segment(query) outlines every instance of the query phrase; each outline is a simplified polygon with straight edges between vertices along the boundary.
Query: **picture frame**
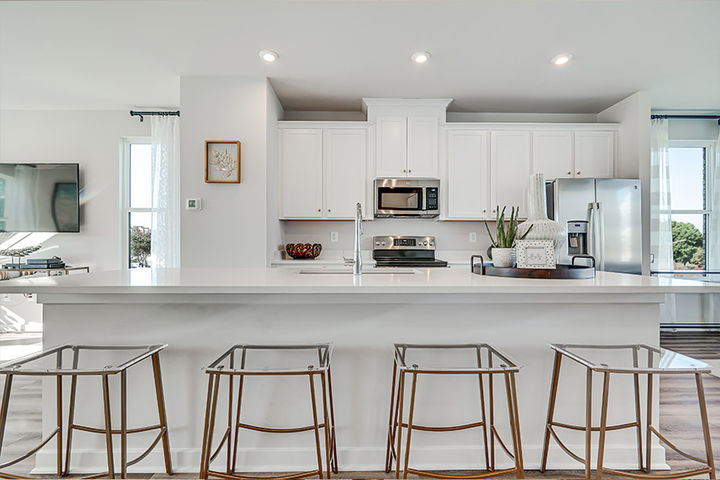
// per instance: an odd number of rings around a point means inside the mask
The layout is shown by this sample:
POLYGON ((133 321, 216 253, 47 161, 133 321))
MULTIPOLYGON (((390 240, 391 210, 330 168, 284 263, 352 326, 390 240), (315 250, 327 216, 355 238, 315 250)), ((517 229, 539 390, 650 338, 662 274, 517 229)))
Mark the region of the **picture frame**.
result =
POLYGON ((515 247, 516 251, 517 268, 544 269, 556 269, 555 250, 554 240, 518 240, 515 247))
POLYGON ((241 145, 240 141, 205 141, 205 183, 241 183, 241 145))

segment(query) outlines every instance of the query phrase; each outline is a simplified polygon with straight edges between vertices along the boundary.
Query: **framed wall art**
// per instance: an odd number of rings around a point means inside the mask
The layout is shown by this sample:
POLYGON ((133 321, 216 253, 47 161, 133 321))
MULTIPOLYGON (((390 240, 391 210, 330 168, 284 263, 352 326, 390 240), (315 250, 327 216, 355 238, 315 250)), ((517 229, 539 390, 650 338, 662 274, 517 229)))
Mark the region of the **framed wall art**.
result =
POLYGON ((240 183, 241 157, 241 145, 239 141, 205 141, 205 183, 240 183))
POLYGON ((516 251, 517 267, 522 268, 549 269, 555 269, 556 265, 554 244, 554 240, 518 240, 515 247, 516 251))

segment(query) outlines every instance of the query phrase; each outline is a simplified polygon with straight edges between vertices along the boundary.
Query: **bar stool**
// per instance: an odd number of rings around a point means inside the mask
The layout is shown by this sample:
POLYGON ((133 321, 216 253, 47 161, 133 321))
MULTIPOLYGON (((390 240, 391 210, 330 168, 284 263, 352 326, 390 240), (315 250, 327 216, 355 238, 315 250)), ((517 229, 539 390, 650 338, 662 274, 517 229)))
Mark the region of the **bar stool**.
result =
MULTIPOLYGON (((63 345, 15 360, 0 365, 0 375, 5 375, 5 382, 0 410, 0 451, 6 427, 13 378, 22 375, 31 376, 56 377, 56 428, 38 445, 22 456, 0 465, 0 471, 29 457, 41 449, 55 437, 57 442, 56 451, 58 477, 69 474, 73 430, 105 435, 108 472, 92 476, 96 478, 107 475, 110 479, 115 478, 112 435, 120 435, 121 459, 121 478, 126 478, 128 467, 141 461, 162 441, 166 473, 172 474, 165 405, 159 358, 159 354, 167 345, 139 346, 111 346, 63 345), (147 360, 151 359, 159 421, 157 425, 134 428, 127 428, 127 372, 129 368, 147 360), (104 429, 75 424, 74 419, 78 376, 92 376, 101 378, 104 416, 104 429), (79 368, 80 351, 111 352, 140 352, 116 366, 108 365, 79 368), (127 434, 158 430, 157 436, 146 450, 133 460, 127 460, 127 434), (120 383, 120 429, 112 429, 109 384, 110 376, 119 375, 120 383), (71 376, 68 423, 66 431, 63 427, 63 377, 71 376), (67 439, 64 470, 62 448, 64 430, 67 432, 67 439), (65 366, 65 352, 72 352, 71 367, 65 366), (53 365, 49 368, 42 362, 49 362, 53 365)), ((1 472, 0 477, 13 478, 30 478, 1 472)))
POLYGON ((267 478, 272 479, 294 479, 317 475, 322 479, 323 473, 320 429, 324 434, 324 446, 327 476, 329 479, 331 472, 338 473, 333 399, 330 362, 332 350, 332 344, 323 343, 310 345, 234 345, 206 368, 205 372, 208 376, 208 388, 201 458, 200 478, 217 477, 227 479, 267 478), (279 428, 260 426, 241 422, 241 408, 245 376, 297 376, 307 375, 312 409, 313 425, 289 428, 279 428), (237 450, 240 429, 271 433, 296 433, 310 431, 314 432, 317 466, 316 470, 272 477, 244 476, 236 473, 237 450), (309 353, 307 360, 315 362, 305 368, 273 368, 263 364, 260 368, 247 368, 249 352, 263 351, 309 353), (219 387, 223 377, 227 377, 228 391, 228 402, 227 425, 217 447, 213 450, 213 443, 219 387), (224 447, 226 447, 227 455, 225 472, 210 469, 211 464, 224 447), (318 421, 318 411, 316 395, 316 377, 319 377, 322 392, 322 420, 318 421), (233 425, 233 377, 239 377, 235 420, 233 425))
POLYGON ((710 373, 710 367, 706 364, 687 356, 671 351, 641 344, 627 345, 578 345, 554 344, 549 346, 555 353, 541 468, 541 473, 546 470, 550 437, 554 438, 563 451, 585 466, 585 475, 587 479, 591 478, 591 432, 599 432, 599 439, 596 472, 596 478, 601 479, 603 473, 634 478, 653 478, 662 479, 681 478, 708 473, 711 480, 716 478, 702 378, 702 374, 710 373), (679 374, 694 375, 695 379, 706 452, 706 458, 702 459, 682 451, 662 435, 652 424, 653 392, 653 375, 679 374), (586 368, 586 417, 584 426, 555 422, 554 415, 562 357, 570 359, 586 368), (610 469, 603 466, 605 444, 607 432, 635 427, 639 470, 647 473, 641 474, 610 469), (633 374, 635 421, 616 425, 607 425, 610 379, 612 374, 633 374), (661 474, 651 474, 651 443, 653 434, 670 448, 681 455, 705 466, 689 471, 661 474), (574 453, 560 440, 555 427, 585 431, 585 459, 574 453), (598 427, 592 427, 592 385, 593 373, 602 373, 603 384, 600 422, 598 427), (645 437, 645 464, 643 459, 640 389, 640 375, 647 375, 647 395, 645 437))
POLYGON ((519 424, 515 376, 521 368, 489 344, 426 345, 414 344, 394 344, 394 359, 387 444, 386 449, 386 473, 391 472, 394 460, 396 464, 396 478, 400 478, 401 462, 402 428, 407 429, 403 474, 403 478, 407 478, 408 473, 431 476, 437 478, 460 479, 473 479, 494 477, 514 473, 517 478, 524 478, 522 448, 519 424), (478 375, 481 415, 480 421, 466 424, 442 427, 418 425, 414 423, 415 402, 418 379, 419 375, 478 375), (487 472, 473 475, 462 475, 444 474, 409 468, 411 437, 413 430, 433 432, 444 432, 464 430, 471 428, 482 428, 484 441, 484 449, 487 472), (493 378, 496 374, 504 377, 510 428, 513 444, 511 452, 501 438, 495 426, 494 393, 493 378), (418 354, 420 350, 429 350, 442 355, 467 349, 471 354, 474 365, 441 367, 421 365, 418 354), (495 470, 495 452, 496 442, 514 462, 514 467, 500 470, 495 470), (412 376, 410 392, 410 402, 407 422, 403 416, 406 376, 412 376), (489 419, 486 417, 484 375, 488 378, 489 419))

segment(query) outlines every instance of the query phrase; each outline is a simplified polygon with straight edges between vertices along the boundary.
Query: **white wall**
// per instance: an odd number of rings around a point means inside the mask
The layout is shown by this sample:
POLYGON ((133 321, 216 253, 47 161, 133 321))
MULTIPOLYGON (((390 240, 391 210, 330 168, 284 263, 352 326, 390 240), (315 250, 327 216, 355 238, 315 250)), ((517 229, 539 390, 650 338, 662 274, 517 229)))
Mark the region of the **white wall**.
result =
POLYGON ((202 211, 181 211, 182 267, 260 267, 266 265, 266 252, 268 244, 267 215, 267 134, 268 85, 265 78, 213 77, 182 77, 180 91, 182 179, 181 198, 196 197, 202 198, 202 211), (239 140, 241 144, 241 184, 212 184, 204 182, 204 144, 206 140, 239 140))
POLYGON ((0 113, 0 162, 17 163, 63 162, 80 164, 81 209, 80 214, 81 222, 80 233, 61 233, 50 235, 34 235, 46 249, 47 256, 59 255, 69 264, 90 266, 92 270, 109 270, 121 268, 121 227, 119 187, 120 177, 120 144, 122 137, 135 136, 149 136, 149 122, 142 123, 136 118, 130 117, 128 111, 23 111, 5 110, 0 113))
POLYGON ((622 178, 639 178, 642 183, 642 213, 643 261, 642 268, 643 274, 649 274, 650 270, 650 115, 650 97, 648 92, 640 91, 632 95, 601 112, 597 116, 599 122, 615 122, 620 123, 617 158, 615 176, 622 178))

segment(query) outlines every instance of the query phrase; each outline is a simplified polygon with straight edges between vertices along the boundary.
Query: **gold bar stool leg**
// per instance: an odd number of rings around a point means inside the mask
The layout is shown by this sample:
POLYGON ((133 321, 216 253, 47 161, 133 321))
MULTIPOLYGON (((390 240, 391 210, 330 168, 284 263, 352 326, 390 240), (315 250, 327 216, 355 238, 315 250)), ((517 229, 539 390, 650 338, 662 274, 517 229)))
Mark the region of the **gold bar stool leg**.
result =
POLYGON ((121 478, 123 479, 127 478, 127 382, 126 371, 122 371, 120 375, 121 418, 121 478))
POLYGON ((513 405, 513 395, 510 384, 510 374, 504 374, 504 378, 506 387, 506 392, 508 412, 508 416, 513 444, 513 453, 516 466, 516 474, 519 475, 520 471, 518 467, 519 458, 520 458, 517 433, 515 412, 513 405))
POLYGON ((105 429, 108 471, 108 478, 113 479, 115 478, 114 474, 113 453, 112 439, 111 416, 110 403, 109 384, 108 375, 102 375, 102 383, 104 407, 105 429))
POLYGON ((169 441, 169 437, 163 385, 160 365, 159 352, 151 356, 155 388, 159 418, 161 427, 163 430, 162 439, 162 443, 164 458, 166 473, 171 476, 172 472, 172 466, 169 441))
POLYGON ((521 479, 524 478, 524 462, 523 457, 521 436, 519 416, 517 396, 517 391, 515 373, 511 373, 510 376, 512 396, 512 401, 514 413, 514 426, 516 430, 517 441, 516 462, 516 477, 521 479))
POLYGON ((697 392, 703 432, 707 462, 709 469, 710 467, 709 478, 712 480, 716 480, 716 475, 709 427, 707 410, 703 382, 701 373, 696 373, 695 375, 697 392))
POLYGON ((328 364, 327 374, 328 390, 329 399, 330 403, 330 415, 331 427, 332 439, 333 469, 333 473, 337 474, 339 471, 337 460, 337 451, 335 431, 334 403, 333 399, 332 384, 331 369, 328 364))
POLYGON ((321 447, 320 446, 319 431, 317 409, 316 403, 315 390, 314 384, 313 373, 309 373, 308 375, 310 387, 310 391, 312 407, 313 418, 314 426, 314 431, 316 447, 316 452, 318 468, 318 473, 320 479, 323 475, 322 470, 321 447))
POLYGON ((396 479, 400 479, 400 464, 401 452, 402 430, 403 409, 404 395, 405 372, 402 369, 400 372, 398 394, 398 415, 397 419, 398 427, 397 433, 396 460, 396 479))
POLYGON ((13 377, 11 374, 5 374, 5 383, 3 391, 2 404, 0 407, 0 453, 1 453, 6 426, 7 418, 9 407, 9 403, 13 377))
MULTIPOLYGON (((228 409, 227 424, 226 467, 226 472, 229 476, 232 472, 231 455, 232 450, 233 428, 232 417, 233 409, 234 377, 233 375, 229 375, 228 384, 229 385, 228 392, 228 409)), ((230 369, 234 369, 235 352, 233 351, 230 356, 230 369)))
MULTIPOLYGON (((634 387, 636 426, 637 443, 638 463, 638 470, 642 471, 644 469, 643 464, 642 441, 641 411, 640 392, 640 385, 639 374, 635 373, 633 376, 634 387)), ((633 346, 633 365, 636 369, 639 365, 638 360, 638 348, 633 346)))
POLYGON ((592 369, 587 368, 586 379, 586 418, 585 441, 585 475, 588 480, 591 478, 591 444, 592 422, 592 369))
MULTIPOLYGON (((488 446, 487 423, 485 407, 485 401, 483 381, 483 374, 478 374, 479 389, 480 395, 481 416, 481 420, 483 424, 483 436, 485 460, 487 469, 490 470, 490 464, 488 446)), ((476 348, 477 362, 478 369, 482 367, 481 354, 480 348, 476 348)))
MULTIPOLYGON (((58 431, 57 430, 56 465, 56 471, 59 478, 62 474, 62 445, 63 417, 62 413, 63 401, 62 376, 57 374, 56 379, 56 424, 58 431)), ((62 350, 59 350, 56 356, 56 368, 60 369, 62 366, 62 350)))
POLYGON ((397 370, 397 363, 393 359, 392 385, 391 386, 390 403, 386 449, 385 472, 388 473, 392 470, 392 449, 394 444, 394 440, 396 424, 394 421, 395 415, 394 416, 395 405, 394 401, 395 397, 395 393, 397 370))
POLYGON ((651 457, 652 451, 651 443, 652 439, 652 433, 651 429, 652 423, 652 409, 653 387, 653 375, 648 373, 647 382, 647 400, 646 423, 646 472, 650 473, 652 469, 651 457))
MULTIPOLYGON (((235 431, 235 437, 233 450, 232 473, 236 470, 237 452, 239 440, 240 419, 244 382, 245 376, 241 374, 238 383, 238 399, 236 412, 235 431)), ((240 368, 244 370, 246 359, 246 349, 242 347, 240 368)))
MULTIPOLYGON (((77 375, 72 375, 71 380, 69 404, 68 427, 67 433, 66 450, 64 475, 69 475, 70 467, 70 461, 72 440, 72 436, 74 428, 74 423, 75 403, 77 388, 77 375)), ((73 347, 73 355, 72 368, 77 370, 79 359, 79 349, 73 347)))
POLYGON ((321 372, 320 376, 321 380, 323 404, 324 425, 325 443, 326 462, 327 478, 331 477, 332 466, 331 468, 330 439, 329 416, 327 396, 327 386, 325 374, 321 372))
POLYGON ((550 392, 550 396, 546 423, 546 427, 544 435, 543 451, 540 472, 544 473, 546 469, 549 451, 550 431, 554 417, 554 413, 556 402, 562 356, 561 352, 555 352, 553 369, 550 392))
POLYGON ((413 371, 412 380, 411 395, 411 399, 409 409, 408 427, 407 434, 406 447, 403 478, 407 478, 408 474, 408 470, 410 451, 411 440, 411 436, 413 425, 413 420, 415 404, 415 398, 417 379, 417 373, 413 371))
MULTIPOLYGON (((491 463, 490 470, 495 471, 495 441, 494 406, 494 389, 493 374, 488 374, 489 400, 490 431, 490 455, 491 463)), ((493 368, 492 354, 488 349, 488 367, 493 368)))
POLYGON ((210 448, 208 444, 208 435, 210 428, 210 414, 212 406, 212 396, 214 388, 214 375, 210 374, 208 377, 208 388, 206 404, 205 421, 203 435, 203 440, 200 465, 200 479, 207 480, 207 464, 206 459, 210 448))
POLYGON ((609 372, 603 372, 603 387, 602 398, 601 415, 599 432, 598 456, 597 460, 596 477, 598 480, 602 478, 603 466, 603 461, 605 445, 607 418, 608 408, 609 382, 610 376, 609 372))

